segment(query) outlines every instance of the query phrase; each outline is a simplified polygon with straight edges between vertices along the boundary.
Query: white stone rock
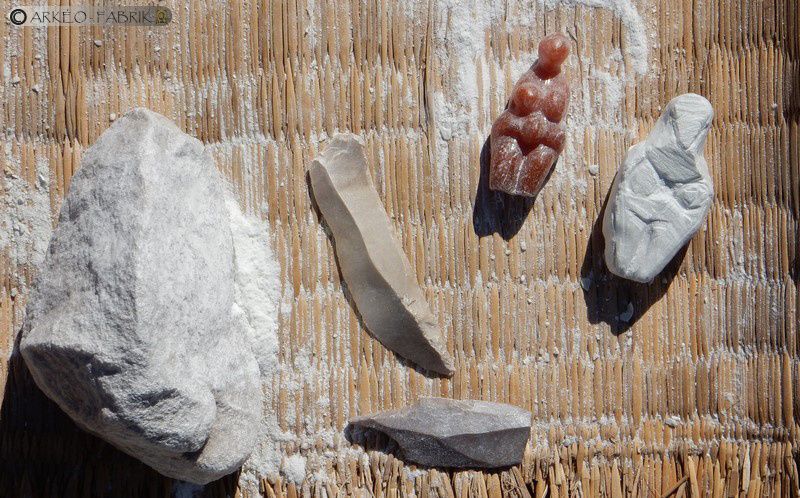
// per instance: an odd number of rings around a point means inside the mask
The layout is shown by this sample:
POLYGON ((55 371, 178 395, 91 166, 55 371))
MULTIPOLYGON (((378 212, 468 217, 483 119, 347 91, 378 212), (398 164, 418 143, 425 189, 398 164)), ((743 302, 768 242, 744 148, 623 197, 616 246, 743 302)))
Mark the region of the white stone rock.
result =
POLYGON ((241 312, 234 316, 234 246, 226 208, 226 186, 201 142, 181 132, 171 121, 153 112, 137 108, 116 121, 85 154, 82 166, 73 178, 32 297, 20 345, 22 354, 38 386, 81 426, 170 477, 202 484, 234 472, 250 454, 256 442, 261 395, 258 363, 242 329, 241 312))
POLYGON ((687 243, 703 224, 713 199, 713 183, 702 151, 713 116, 711 104, 704 97, 694 94, 683 94, 670 102, 646 140, 632 147, 628 152, 612 186, 603 222, 603 232, 605 239, 605 261, 610 271, 619 276, 639 282, 648 282, 658 275, 683 246, 687 243))

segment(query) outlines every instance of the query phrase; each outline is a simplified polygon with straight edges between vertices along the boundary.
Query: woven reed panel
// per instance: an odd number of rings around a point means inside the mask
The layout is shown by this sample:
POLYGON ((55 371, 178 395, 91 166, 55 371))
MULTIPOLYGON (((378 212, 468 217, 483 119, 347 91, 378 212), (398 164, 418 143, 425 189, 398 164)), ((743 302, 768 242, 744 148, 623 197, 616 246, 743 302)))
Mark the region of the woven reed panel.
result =
MULTIPOLYGON (((646 30, 648 71, 637 75, 621 13, 568 3, 548 10, 536 1, 509 0, 481 35, 475 55, 457 54, 458 28, 483 5, 448 8, 445 1, 296 0, 205 2, 171 3, 175 19, 167 28, 15 28, 0 22, 2 164, 0 212, 10 212, 9 192, 22 182, 45 198, 53 220, 84 150, 126 109, 142 105, 163 113, 209 145, 219 167, 238 189, 242 205, 271 223, 273 250, 281 264, 284 303, 279 334, 281 368, 272 383, 283 388, 267 400, 289 438, 280 447, 285 455, 303 454, 317 477, 297 484, 278 477, 260 481, 263 496, 664 496, 798 496, 797 446, 800 405, 798 322, 798 220, 800 209, 800 8, 795 0, 634 2, 646 30), (342 286, 330 240, 308 193, 305 167, 335 131, 351 131, 363 137, 376 186, 457 360, 453 379, 429 378, 404 364, 363 330, 342 286), (634 285, 610 277, 602 265, 602 236, 597 226, 606 196, 625 149, 646 135, 669 99, 688 90, 708 96, 717 113, 705 148, 717 194, 705 227, 653 285, 634 285), (502 401, 532 410, 534 421, 531 442, 522 466, 498 472, 420 472, 381 452, 351 452, 342 431, 351 415, 404 406, 423 394, 502 401), (480 176, 488 130, 519 73, 534 60, 538 38, 556 30, 569 33, 573 54, 566 72, 573 83, 568 147, 547 187, 532 204, 488 194, 480 176), (443 128, 462 110, 441 114, 438 104, 458 101, 464 66, 477 98, 456 130, 443 128), (36 186, 43 171, 50 187, 36 186)), ((0 496, 159 496, 171 494, 176 484, 79 429, 37 390, 18 355, 0 365, 0 496)), ((0 257, 0 354, 10 356, 35 269, 24 257, 32 247, 6 247, 0 257)), ((205 496, 258 495, 237 487, 237 475, 207 486, 205 496)))

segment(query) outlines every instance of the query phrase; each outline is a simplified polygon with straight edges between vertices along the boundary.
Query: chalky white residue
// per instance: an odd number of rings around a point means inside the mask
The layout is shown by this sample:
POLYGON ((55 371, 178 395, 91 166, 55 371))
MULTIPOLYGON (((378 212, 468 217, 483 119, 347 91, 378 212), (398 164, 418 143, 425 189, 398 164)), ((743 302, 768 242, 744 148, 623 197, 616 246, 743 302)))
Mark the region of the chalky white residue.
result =
MULTIPOLYGON (((307 46, 310 51, 314 51, 320 39, 319 26, 323 23, 319 22, 323 15, 318 5, 316 0, 306 0, 304 10, 298 13, 298 18, 299 25, 303 31, 303 41, 307 46)), ((248 36, 252 36, 249 32, 249 30, 245 30, 248 36)))
MULTIPOLYGON (((0 214, 0 253, 8 251, 13 267, 17 268, 23 265, 37 266, 44 258, 52 231, 52 223, 49 192, 49 173, 47 161, 38 160, 36 164, 36 180, 34 185, 6 169, 3 180, 0 184, 0 191, 3 204, 0 214)), ((10 151, 11 145, 6 141, 5 148, 7 165, 13 161, 10 151)))
POLYGON ((453 137, 465 136, 476 122, 478 110, 478 79, 476 63, 479 58, 485 58, 484 48, 486 31, 495 23, 499 21, 503 12, 502 4, 497 2, 483 2, 479 0, 445 0, 438 3, 437 22, 434 36, 438 54, 442 64, 441 70, 447 75, 448 66, 454 66, 455 81, 444 80, 444 84, 449 86, 449 99, 441 92, 434 93, 435 118, 440 137, 446 141, 453 137))
MULTIPOLYGON (((11 298, 26 294, 33 282, 25 279, 29 273, 18 271, 24 267, 35 268, 43 261, 53 229, 49 191, 49 172, 47 162, 39 159, 36 164, 36 179, 34 185, 13 173, 7 167, 0 182, 0 253, 9 255, 12 279, 11 298)), ((1 347, 10 355, 13 351, 14 334, 8 336, 8 343, 1 347)), ((13 159, 10 152, 11 146, 7 141, 5 145, 6 164, 10 164, 13 159)), ((17 307, 16 323, 21 323, 23 307, 17 307)))
POLYGON ((243 329, 255 352, 262 377, 273 374, 277 369, 277 357, 278 347, 277 340, 278 316, 281 284, 279 280, 280 268, 271 251, 269 243, 269 225, 256 218, 245 216, 231 195, 226 201, 234 247, 235 268, 236 272, 235 279, 234 316, 241 321, 243 329))
POLYGON ((539 0, 547 10, 551 10, 559 6, 571 6, 582 5, 588 7, 605 9, 614 13, 622 22, 626 30, 626 36, 627 52, 632 58, 634 70, 639 74, 645 74, 648 70, 648 51, 647 34, 644 22, 632 0, 539 0))
POLYGON ((436 22, 434 32, 434 41, 439 70, 445 75, 443 82, 445 92, 437 91, 433 94, 433 118, 438 134, 436 138, 436 162, 441 183, 446 183, 448 156, 448 143, 452 138, 467 137, 477 124, 480 110, 478 108, 478 76, 477 65, 480 60, 486 61, 486 56, 484 51, 486 31, 494 24, 500 21, 504 6, 497 2, 483 2, 479 0, 444 0, 437 3, 436 22), (448 74, 455 74, 455 78, 451 79, 448 74))
POLYGON ((306 458, 299 454, 296 454, 285 458, 281 470, 281 472, 285 477, 288 480, 298 484, 302 483, 306 476, 306 458))
POLYGON ((272 254, 269 237, 270 229, 268 223, 243 213, 232 195, 226 201, 234 247, 235 269, 235 296, 234 315, 241 323, 258 361, 264 397, 259 432, 258 445, 244 465, 239 484, 246 489, 257 489, 258 478, 277 474, 281 460, 281 443, 293 438, 281 431, 273 405, 277 395, 275 380, 281 368, 278 361, 278 342, 277 333, 281 302, 280 265, 272 254))

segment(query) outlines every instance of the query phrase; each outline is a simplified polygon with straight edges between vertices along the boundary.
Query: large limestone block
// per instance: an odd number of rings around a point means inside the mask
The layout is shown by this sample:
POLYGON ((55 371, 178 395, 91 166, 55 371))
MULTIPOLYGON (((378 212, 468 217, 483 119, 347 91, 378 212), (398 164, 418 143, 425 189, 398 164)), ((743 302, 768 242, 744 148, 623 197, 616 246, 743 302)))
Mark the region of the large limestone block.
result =
POLYGON ((201 142, 183 133, 162 115, 138 108, 115 122, 84 155, 82 166, 73 178, 29 305, 20 350, 38 386, 81 426, 166 475, 202 484, 235 471, 249 455, 255 443, 261 398, 258 363, 242 332, 241 321, 234 320, 234 247, 225 202, 227 189, 201 142))
POLYGON ((684 94, 671 101, 646 139, 629 150, 611 188, 603 222, 603 232, 605 239, 605 261, 610 271, 619 276, 639 282, 649 282, 659 273, 703 225, 713 199, 713 183, 702 151, 713 116, 711 104, 704 97, 694 94, 684 94))

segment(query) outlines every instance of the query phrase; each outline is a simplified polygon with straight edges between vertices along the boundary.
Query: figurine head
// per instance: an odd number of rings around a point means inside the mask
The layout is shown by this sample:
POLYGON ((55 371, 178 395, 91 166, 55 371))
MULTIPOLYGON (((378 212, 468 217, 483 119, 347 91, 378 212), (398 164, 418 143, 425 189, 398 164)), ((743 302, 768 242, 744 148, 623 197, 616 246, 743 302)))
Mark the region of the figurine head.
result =
POLYGON ((688 93, 679 96, 671 100, 663 114, 667 118, 673 129, 676 141, 685 150, 697 153, 703 148, 713 115, 713 109, 708 99, 696 94, 688 93))
POLYGON ((549 79, 559 74, 561 66, 569 54, 568 40, 563 34, 557 33, 545 37, 540 42, 538 48, 538 59, 535 66, 537 74, 543 79, 549 79))
POLYGON ((689 93, 674 98, 668 104, 645 141, 644 151, 651 164, 658 172, 661 177, 674 184, 685 184, 698 181, 703 178, 707 165, 703 155, 704 146, 713 115, 713 107, 703 96, 689 93))

